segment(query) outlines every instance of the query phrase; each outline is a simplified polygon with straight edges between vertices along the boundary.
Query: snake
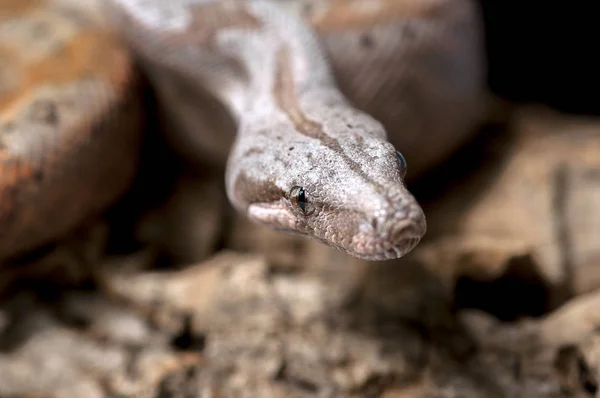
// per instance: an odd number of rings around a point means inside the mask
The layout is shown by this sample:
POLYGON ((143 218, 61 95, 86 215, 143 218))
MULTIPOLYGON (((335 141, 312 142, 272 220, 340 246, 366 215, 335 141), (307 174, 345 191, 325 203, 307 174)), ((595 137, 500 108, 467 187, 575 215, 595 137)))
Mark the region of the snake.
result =
POLYGON ((145 123, 140 72, 147 76, 170 123, 163 133, 187 155, 217 159, 224 164, 226 194, 232 206, 251 220, 281 232, 309 237, 365 261, 401 258, 418 245, 428 229, 424 211, 407 187, 407 170, 412 179, 439 163, 472 134, 482 117, 485 75, 482 29, 477 6, 470 0, 103 0, 95 13, 71 0, 0 0, 0 239, 0 259, 6 259, 57 238, 117 201, 136 175, 145 123), (215 106, 206 106, 207 99, 221 106, 234 123, 234 135, 213 123, 215 106))

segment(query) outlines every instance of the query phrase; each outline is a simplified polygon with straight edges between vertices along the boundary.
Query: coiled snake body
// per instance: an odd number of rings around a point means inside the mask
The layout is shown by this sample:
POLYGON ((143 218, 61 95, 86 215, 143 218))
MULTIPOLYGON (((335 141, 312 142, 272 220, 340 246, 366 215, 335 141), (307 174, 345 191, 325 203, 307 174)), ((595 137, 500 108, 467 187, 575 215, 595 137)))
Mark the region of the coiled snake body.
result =
POLYGON ((138 155, 141 111, 131 54, 139 59, 157 90, 161 104, 175 121, 171 134, 190 153, 225 156, 214 145, 224 133, 210 130, 210 116, 203 113, 194 93, 205 90, 224 105, 237 123, 237 133, 227 159, 226 186, 231 204, 253 220, 280 230, 309 236, 357 257, 372 260, 398 258, 411 251, 426 231, 424 212, 404 185, 407 157, 414 177, 449 153, 469 135, 481 114, 484 75, 478 11, 469 0, 315 0, 311 1, 223 0, 102 0, 107 21, 96 21, 92 14, 75 9, 67 0, 0 0, 0 57, 7 60, 0 67, 0 258, 20 252, 60 235, 116 199, 132 180, 138 155))

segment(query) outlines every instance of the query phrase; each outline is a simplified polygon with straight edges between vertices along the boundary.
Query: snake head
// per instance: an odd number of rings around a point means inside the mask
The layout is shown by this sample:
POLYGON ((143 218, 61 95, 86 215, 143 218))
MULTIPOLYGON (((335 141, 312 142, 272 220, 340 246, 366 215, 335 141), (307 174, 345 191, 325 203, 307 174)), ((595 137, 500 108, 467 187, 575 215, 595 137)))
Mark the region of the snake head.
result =
POLYGON ((252 120, 242 124, 240 133, 229 160, 227 188, 230 201, 252 220, 280 231, 307 236, 359 258, 370 260, 384 260, 402 257, 416 246, 426 231, 426 223, 423 211, 404 183, 407 166, 403 156, 385 138, 383 127, 371 117, 354 110, 349 112, 344 109, 323 115, 313 114, 313 118, 324 122, 300 127, 282 119, 273 124, 272 120, 252 120))

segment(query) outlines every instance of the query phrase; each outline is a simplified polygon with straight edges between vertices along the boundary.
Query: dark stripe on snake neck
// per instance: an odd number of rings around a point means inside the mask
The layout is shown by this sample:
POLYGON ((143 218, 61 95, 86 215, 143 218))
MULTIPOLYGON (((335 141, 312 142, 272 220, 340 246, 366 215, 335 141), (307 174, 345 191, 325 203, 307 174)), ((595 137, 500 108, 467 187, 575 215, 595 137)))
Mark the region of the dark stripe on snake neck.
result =
POLYGON ((379 193, 384 193, 384 188, 365 173, 360 165, 345 153, 339 143, 338 140, 326 134, 321 124, 310 119, 304 114, 297 101, 294 85, 294 78, 288 46, 283 46, 278 52, 276 60, 275 82, 274 83, 273 92, 276 104, 280 110, 286 114, 289 119, 294 125, 297 131, 305 136, 317 139, 325 146, 340 156, 353 172, 357 173, 360 177, 374 186, 379 193))

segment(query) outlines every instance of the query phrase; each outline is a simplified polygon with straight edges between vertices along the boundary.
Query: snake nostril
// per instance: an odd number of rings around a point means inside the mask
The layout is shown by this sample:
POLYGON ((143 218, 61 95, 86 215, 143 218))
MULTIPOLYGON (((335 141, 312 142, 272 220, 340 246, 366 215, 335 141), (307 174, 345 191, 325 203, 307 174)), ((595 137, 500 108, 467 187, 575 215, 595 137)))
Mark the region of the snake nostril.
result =
POLYGON ((396 228, 392 231, 391 238, 394 242, 405 240, 406 238, 405 233, 406 235, 407 228, 403 226, 404 227, 396 228))
POLYGON ((379 222, 377 218, 375 217, 376 218, 372 218, 371 222, 371 226, 375 231, 378 230, 379 224, 379 222))

